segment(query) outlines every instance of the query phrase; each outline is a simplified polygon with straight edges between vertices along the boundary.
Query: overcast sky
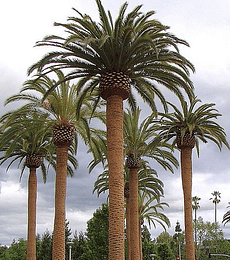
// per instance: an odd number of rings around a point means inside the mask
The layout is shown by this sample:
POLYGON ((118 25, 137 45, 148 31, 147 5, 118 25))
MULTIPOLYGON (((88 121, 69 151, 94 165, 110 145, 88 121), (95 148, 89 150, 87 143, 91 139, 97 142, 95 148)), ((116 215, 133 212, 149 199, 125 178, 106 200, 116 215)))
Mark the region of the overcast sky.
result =
MULTIPOLYGON (((222 116, 217 122, 225 128, 230 143, 230 129, 229 125, 230 119, 230 75, 230 0, 224 0, 173 0, 144 0, 140 1, 129 0, 129 11, 139 4, 143 3, 142 11, 156 10, 155 18, 164 24, 170 26, 170 31, 190 44, 190 48, 181 47, 181 53, 195 65, 196 73, 191 76, 194 83, 196 95, 205 103, 214 103, 222 116)), ((44 47, 34 48, 35 42, 50 34, 59 34, 63 32, 53 26, 53 22, 65 22, 68 16, 74 15, 72 7, 97 19, 97 8, 94 0, 44 0, 36 1, 20 0, 0 1, 0 29, 1 34, 0 47, 0 114, 12 108, 11 106, 4 107, 4 102, 7 97, 18 92, 27 78, 26 73, 29 66, 45 54, 44 47)), ((218 221, 221 222, 230 198, 230 167, 229 152, 225 147, 221 153, 214 144, 208 143, 200 147, 200 159, 193 152, 193 196, 201 197, 200 208, 197 215, 203 217, 204 221, 214 221, 214 205, 210 199, 212 192, 217 191, 221 192, 221 201, 218 205, 218 221)), ((14 238, 26 238, 27 224, 27 183, 28 175, 26 171, 20 183, 19 181, 20 171, 15 167, 5 173, 6 164, 0 168, 0 244, 9 246, 14 238)), ((85 148, 80 146, 78 152, 79 167, 74 178, 68 180, 66 208, 67 208, 67 218, 70 222, 70 228, 74 231, 85 231, 87 221, 91 218, 93 213, 106 199, 106 195, 98 198, 96 194, 92 194, 93 184, 102 169, 98 169, 89 175, 87 167, 91 157, 86 156, 85 148)), ((170 207, 164 211, 170 219, 172 227, 168 231, 172 234, 174 233, 176 221, 179 221, 183 230, 183 200, 180 170, 176 170, 174 175, 164 171, 152 162, 153 167, 157 169, 160 178, 165 184, 165 197, 162 201, 169 203, 170 207)), ((46 184, 42 183, 41 175, 38 171, 37 228, 37 232, 41 234, 47 229, 52 233, 54 212, 54 173, 50 171, 46 184)), ((118 0, 114 1, 102 0, 106 10, 110 9, 115 16, 124 0, 118 0)), ((226 238, 230 238, 230 223, 225 226, 221 225, 226 238)), ((152 239, 164 230, 160 228, 151 229, 152 239)))

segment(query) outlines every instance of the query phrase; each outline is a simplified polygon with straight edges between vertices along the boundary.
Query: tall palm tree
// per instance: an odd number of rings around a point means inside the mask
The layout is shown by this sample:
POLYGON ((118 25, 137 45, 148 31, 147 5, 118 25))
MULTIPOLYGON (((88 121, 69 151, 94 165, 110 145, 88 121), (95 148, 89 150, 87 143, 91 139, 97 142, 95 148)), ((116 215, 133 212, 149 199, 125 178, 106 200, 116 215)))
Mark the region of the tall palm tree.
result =
POLYGON ((11 160, 7 168, 7 171, 14 162, 19 161, 19 166, 22 165, 21 178, 26 166, 29 168, 28 191, 28 223, 27 246, 27 259, 36 260, 36 211, 37 189, 37 182, 36 169, 41 168, 44 182, 46 181, 47 169, 44 159, 54 167, 55 165, 55 159, 53 155, 54 151, 54 147, 50 141, 51 139, 51 133, 46 129, 48 128, 47 121, 47 115, 40 115, 35 112, 24 115, 20 114, 20 109, 6 114, 2 116, 1 121, 0 147, 0 151, 4 153, 0 160, 0 165, 7 161, 11 160))
POLYGON ((219 204, 221 196, 220 195, 222 194, 218 191, 213 191, 215 192, 211 193, 213 197, 209 199, 214 203, 214 212, 215 212, 214 214, 215 218, 214 218, 216 225, 217 223, 217 204, 219 204))
POLYGON ((192 150, 195 145, 199 156, 199 140, 205 143, 209 140, 213 141, 221 151, 223 144, 229 149, 229 145, 226 139, 226 135, 224 129, 214 120, 221 116, 217 110, 212 107, 216 104, 204 104, 196 108, 195 107, 200 100, 195 97, 191 102, 189 108, 186 101, 181 100, 182 112, 174 105, 170 103, 175 112, 167 114, 158 113, 163 116, 159 121, 159 137, 167 141, 173 138, 173 145, 177 145, 180 151, 181 159, 181 170, 182 182, 184 197, 185 230, 186 248, 186 260, 195 260, 195 255, 193 238, 192 217, 192 198, 191 194, 192 188, 192 150))
MULTIPOLYGON (((226 212, 223 217, 223 221, 222 221, 224 224, 225 226, 227 222, 228 223, 230 220, 230 210, 226 212)), ((230 206, 230 202, 228 202, 229 206, 226 207, 229 208, 230 206)))
MULTIPOLYGON (((163 195, 163 189, 161 194, 152 193, 156 188, 156 182, 151 188, 151 178, 148 176, 152 176, 153 170, 148 167, 148 162, 143 160, 142 158, 147 158, 155 161, 161 165, 166 170, 168 169, 173 172, 173 166, 177 167, 178 163, 171 150, 171 146, 164 142, 159 141, 155 142, 156 133, 154 131, 151 126, 153 115, 149 116, 140 123, 139 124, 141 110, 138 108, 133 111, 127 109, 124 114, 124 152, 126 155, 125 182, 126 212, 126 227, 129 252, 131 254, 130 259, 139 259, 141 252, 139 252, 139 226, 138 203, 138 190, 145 189, 151 195, 157 198, 163 195), (129 226, 132 231, 132 235, 129 241, 129 226), (128 223, 130 219, 131 223, 128 223)), ((105 182, 109 179, 105 178, 105 173, 102 173, 96 183, 96 188, 99 193, 107 188, 105 182)))
MULTIPOLYGON (((77 135, 79 135, 87 145, 90 138, 90 131, 88 121, 91 117, 92 109, 89 101, 85 100, 77 119, 76 114, 77 103, 79 100, 75 85, 68 82, 62 82, 62 84, 48 95, 46 99, 43 102, 43 97, 47 90, 48 90, 55 84, 57 80, 63 81, 64 75, 60 70, 54 71, 58 79, 51 79, 47 76, 44 76, 35 82, 30 80, 26 81, 22 89, 20 94, 11 97, 6 101, 9 103, 16 100, 25 100, 30 102, 24 106, 28 109, 35 107, 40 110, 44 110, 49 113, 51 123, 53 127, 53 131, 52 135, 54 144, 56 147, 57 161, 56 170, 55 193, 55 213, 53 239, 53 253, 52 255, 53 259, 64 259, 65 253, 65 207, 66 191, 67 163, 69 158, 68 153, 69 149, 73 154, 76 154, 78 141, 77 135), (31 94, 31 89, 35 91, 36 95, 31 94), (24 92, 30 90, 30 93, 24 92)), ((99 116, 103 121, 103 113, 97 112, 93 114, 99 116)))
POLYGON ((124 139, 125 153, 127 158, 126 160, 126 164, 129 169, 129 179, 130 201, 130 218, 131 222, 130 225, 132 232, 132 236, 130 237, 131 251, 131 259, 140 259, 141 254, 139 244, 139 237, 140 233, 139 228, 138 200, 138 168, 140 167, 142 158, 147 157, 154 160, 162 165, 166 169, 173 171, 172 165, 178 167, 178 162, 172 154, 171 150, 167 151, 170 147, 167 143, 161 142, 158 138, 159 142, 155 142, 156 133, 152 131, 151 124, 153 118, 153 114, 145 119, 139 124, 141 110, 138 108, 134 111, 128 110, 124 115, 124 139))
POLYGON ((193 211, 194 209, 195 215, 195 245, 197 245, 197 232, 196 234, 197 230, 197 225, 196 227, 197 223, 197 210, 200 208, 199 201, 200 200, 202 199, 196 196, 195 196, 193 197, 192 198, 192 204, 193 202, 192 207, 193 211))
MULTIPOLYGON (((78 86, 83 99, 87 92, 97 89, 98 97, 95 106, 101 96, 106 102, 106 116, 108 155, 108 162, 110 175, 109 190, 109 221, 110 225, 109 232, 110 241, 109 252, 109 259, 124 259, 124 225, 123 221, 124 215, 124 206, 123 193, 124 189, 123 168, 123 100, 128 99, 129 104, 134 108, 135 104, 134 92, 130 89, 132 86, 151 107, 155 112, 156 106, 153 98, 158 97, 166 109, 165 99, 159 88, 158 83, 175 93, 178 97, 182 97, 181 89, 184 89, 190 97, 193 95, 191 82, 189 78, 189 72, 194 70, 193 65, 179 53, 178 46, 180 44, 188 46, 187 42, 176 37, 168 32, 169 27, 163 25, 158 21, 151 18, 155 11, 150 11, 145 14, 139 10, 143 6, 139 5, 126 15, 127 5, 126 1, 121 7, 117 18, 114 22, 110 12, 106 13, 100 0, 96 0, 98 8, 100 21, 96 22, 87 14, 82 14, 76 10, 76 17, 70 17, 68 24, 54 23, 58 26, 67 30, 67 34, 65 38, 58 36, 49 36, 38 42, 36 46, 50 46, 58 49, 50 52, 29 68, 29 75, 34 71, 45 74, 49 73, 55 69, 68 69, 64 81, 79 79, 78 86)), ((51 92, 61 82, 57 82, 49 91, 51 92)))

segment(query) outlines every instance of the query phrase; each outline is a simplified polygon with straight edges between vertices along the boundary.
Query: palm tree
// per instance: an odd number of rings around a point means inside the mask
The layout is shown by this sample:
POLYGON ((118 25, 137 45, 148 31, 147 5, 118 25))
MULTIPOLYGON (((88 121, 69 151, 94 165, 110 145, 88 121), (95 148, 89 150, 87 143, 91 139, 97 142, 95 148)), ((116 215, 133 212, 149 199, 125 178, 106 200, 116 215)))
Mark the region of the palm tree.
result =
MULTIPOLYGON (((161 193, 154 193, 158 187, 156 187, 156 182, 151 187, 152 179, 148 176, 152 176, 153 170, 148 166, 148 162, 143 160, 142 158, 152 159, 161 165, 166 170, 168 169, 173 172, 173 166, 177 167, 178 163, 175 157, 173 156, 170 145, 161 141, 155 142, 156 133, 153 130, 151 126, 153 115, 149 116, 139 124, 141 110, 138 107, 135 111, 127 110, 124 114, 124 152, 126 155, 125 180, 126 215, 126 227, 129 252, 131 254, 130 258, 135 259, 140 257, 141 252, 139 252, 139 226, 138 203, 138 191, 142 189, 143 190, 156 198, 160 198, 163 194, 163 189, 161 193), (129 226, 132 231, 132 235, 129 241, 129 226), (131 223, 128 223, 130 219, 131 223)), ((108 172, 106 171, 105 173, 101 174, 95 184, 96 184, 95 189, 100 193, 108 188, 107 181, 108 172)))
POLYGON ((195 245, 197 245, 197 235, 196 230, 197 232, 197 225, 196 227, 197 223, 197 210, 200 208, 199 201, 200 200, 202 199, 196 196, 194 197, 192 197, 192 201, 193 203, 192 208, 195 212, 195 245))
MULTIPOLYGON (((53 142, 56 147, 57 160, 56 171, 55 194, 55 213, 53 239, 53 253, 52 255, 53 259, 64 259, 65 253, 65 207, 66 191, 67 161, 71 159, 68 154, 68 151, 76 155, 78 141, 77 134, 82 138, 85 143, 89 144, 90 134, 90 130, 88 125, 88 121, 91 117, 92 109, 90 105, 90 102, 85 99, 78 118, 76 116, 76 112, 77 102, 79 101, 76 89, 76 85, 72 85, 68 82, 62 82, 62 84, 48 95, 46 100, 43 101, 42 99, 47 90, 53 86, 57 81, 46 76, 44 76, 35 82, 30 80, 26 81, 22 89, 20 94, 10 97, 7 101, 7 103, 17 100, 26 100, 30 102, 25 105, 25 108, 30 109, 34 107, 38 109, 47 111, 50 116, 50 120, 53 127, 53 142), (36 94, 40 94, 40 97, 30 93, 23 93, 28 90, 32 90, 36 91, 36 94)), ((61 81, 64 79, 64 74, 60 71, 55 71, 58 80, 61 81)), ((94 115, 99 116, 103 122, 103 113, 95 112, 94 115)))
MULTIPOLYGON (((228 211, 224 214, 223 219, 223 221, 222 221, 224 224, 225 226, 227 222, 228 223, 230 220, 230 211, 228 211)), ((229 206, 226 207, 229 208, 230 206, 230 202, 228 202, 229 206)))
POLYGON ((213 191, 215 192, 211 193, 213 197, 209 199, 214 203, 215 215, 214 214, 215 218, 214 218, 215 220, 216 225, 217 223, 217 204, 219 204, 221 196, 220 197, 221 193, 218 191, 213 191))
POLYGON ((193 238, 192 217, 192 198, 191 194, 192 188, 192 150, 195 145, 199 156, 199 140, 205 143, 209 140, 213 141, 221 151, 223 143, 229 150, 229 145, 226 139, 226 135, 224 129, 218 124, 214 120, 221 116, 217 110, 212 107, 216 104, 204 104, 195 109, 196 104, 201 101, 195 97, 191 102, 189 108, 186 101, 181 100, 182 112, 174 105, 170 103, 175 112, 167 114, 158 113, 163 116, 159 121, 159 137, 166 141, 173 139, 172 145, 177 145, 180 151, 181 157, 181 170, 184 199, 185 228, 186 250, 186 260, 195 260, 195 255, 193 238))
POLYGON ((27 259, 36 260, 36 210, 37 188, 37 184, 36 169, 41 167, 44 182, 46 181, 47 169, 44 159, 54 167, 55 165, 55 159, 53 155, 54 151, 54 147, 50 141, 51 137, 51 133, 47 129, 47 115, 41 115, 34 112, 23 116, 19 111, 21 110, 16 110, 2 116, 1 121, 0 150, 5 153, 0 159, 0 165, 9 160, 11 161, 7 168, 7 171, 14 162, 19 161, 19 166, 22 165, 21 178, 26 166, 29 168, 28 190, 28 223, 27 246, 27 259))
POLYGON ((170 169, 173 173, 173 168, 171 164, 177 167, 178 163, 171 151, 166 150, 171 148, 167 143, 161 142, 155 142, 156 133, 151 128, 151 123, 154 115, 152 115, 143 120, 139 126, 140 112, 142 111, 138 108, 134 111, 128 110, 124 115, 124 139, 125 153, 127 158, 126 160, 126 164, 129 169, 130 210, 130 218, 131 222, 130 225, 132 232, 132 236, 130 237, 131 251, 131 259, 139 259, 141 254, 139 244, 139 237, 140 233, 139 228, 138 200, 138 168, 140 167, 142 158, 147 157, 153 159, 164 167, 165 170, 170 169))
MULTIPOLYGON (((188 46, 187 42, 176 37, 168 32, 169 27, 163 25, 158 21, 151 18, 155 11, 150 11, 145 14, 139 10, 143 6, 139 5, 126 15, 127 3, 123 4, 116 20, 114 22, 110 12, 106 13, 100 0, 96 0, 100 19, 99 23, 93 21, 91 17, 76 10, 76 17, 70 17, 67 24, 54 23, 58 26, 67 30, 67 37, 49 36, 38 42, 36 46, 50 46, 58 49, 50 52, 29 68, 29 75, 35 70, 39 73, 47 74, 57 69, 66 69, 65 81, 79 78, 78 88, 83 100, 87 92, 97 91, 96 105, 101 96, 106 102, 106 114, 108 161, 110 175, 109 190, 109 221, 110 225, 109 232, 110 241, 109 252, 109 259, 124 259, 124 253, 124 202, 123 193, 124 189, 123 168, 123 100, 127 99, 131 107, 135 107, 135 99, 131 85, 151 107, 155 112, 156 106, 153 98, 158 97, 166 110, 165 99, 159 88, 158 83, 182 98, 182 89, 186 91, 191 99, 192 95, 192 83, 189 78, 189 70, 195 71, 193 65, 179 53, 178 46, 180 44, 188 46)), ((62 82, 58 82, 48 91, 50 92, 62 82)))

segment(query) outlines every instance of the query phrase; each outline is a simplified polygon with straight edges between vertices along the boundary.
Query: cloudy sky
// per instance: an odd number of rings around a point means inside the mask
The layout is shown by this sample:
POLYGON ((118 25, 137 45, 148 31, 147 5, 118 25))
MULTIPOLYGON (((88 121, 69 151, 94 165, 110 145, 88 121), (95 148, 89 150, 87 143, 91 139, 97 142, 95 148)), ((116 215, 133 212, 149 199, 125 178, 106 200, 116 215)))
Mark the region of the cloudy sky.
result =
MULTIPOLYGON (((229 125, 230 119, 229 111, 230 87, 230 45, 230 2, 226 0, 217 1, 213 0, 151 0, 141 0, 143 1, 129 0, 129 10, 143 2, 143 11, 156 10, 155 18, 171 28, 170 31, 190 44, 190 48, 181 48, 181 53, 195 65, 196 73, 191 76, 195 86, 195 94, 205 103, 214 103, 222 116, 218 121, 225 129, 230 143, 230 129, 229 125)), ((94 0, 48 0, 32 1, 24 0, 19 1, 13 0, 0 2, 0 22, 1 30, 0 53, 0 114, 12 108, 11 106, 4 107, 4 100, 11 95, 17 93, 26 79, 27 68, 41 57, 45 52, 44 48, 33 48, 35 42, 42 39, 45 35, 63 33, 53 26, 53 22, 65 22, 67 17, 74 14, 72 7, 97 19, 97 8, 94 0)), ((200 158, 193 154, 193 195, 201 198, 198 216, 202 216, 205 221, 214 221, 214 204, 209 200, 212 192, 217 191, 221 192, 221 201, 218 205, 218 220, 221 224, 223 215, 230 200, 230 167, 229 152, 225 147, 221 153, 213 143, 201 145, 200 158)), ((0 244, 9 245, 14 238, 26 238, 27 222, 27 183, 28 175, 26 171, 21 182, 19 182, 20 170, 14 167, 6 173, 4 164, 0 169, 0 244)), ((70 228, 74 231, 84 231, 86 227, 86 222, 91 218, 94 211, 106 200, 106 196, 97 198, 96 194, 92 194, 93 184, 102 169, 98 169, 89 175, 87 167, 91 157, 86 156, 85 148, 81 145, 78 152, 79 167, 73 179, 68 179, 67 196, 67 218, 70 222, 70 228)), ((165 183, 165 196, 164 201, 170 203, 170 208, 164 211, 170 219, 172 227, 168 231, 173 234, 177 219, 183 229, 183 200, 180 171, 176 169, 175 174, 164 171, 156 165, 152 164, 157 170, 160 179, 165 183)), ((37 228, 37 232, 41 234, 47 229, 52 233, 54 210, 54 173, 50 171, 46 185, 42 183, 41 174, 38 174, 37 228)), ((110 9, 115 16, 124 0, 112 1, 108 0, 101 1, 107 10, 110 9)), ((230 238, 230 225, 221 225, 226 238, 230 238)), ((151 229, 152 239, 162 232, 161 228, 151 229)))

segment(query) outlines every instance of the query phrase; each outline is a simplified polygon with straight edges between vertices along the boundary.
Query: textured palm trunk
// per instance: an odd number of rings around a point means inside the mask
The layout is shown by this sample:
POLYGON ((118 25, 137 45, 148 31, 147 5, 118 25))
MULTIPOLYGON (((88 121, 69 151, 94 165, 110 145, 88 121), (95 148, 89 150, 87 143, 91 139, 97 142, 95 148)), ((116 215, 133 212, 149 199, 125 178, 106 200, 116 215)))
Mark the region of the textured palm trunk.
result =
POLYGON ((181 169, 182 181, 184 197, 184 207, 185 229, 186 251, 186 260, 195 260, 195 252, 193 235, 192 216, 192 149, 187 147, 181 149, 181 169))
POLYGON ((68 146, 60 146, 62 147, 57 147, 57 155, 56 176, 55 199, 55 216, 54 223, 53 240, 52 259, 55 260, 65 260, 65 211, 66 189, 67 170, 68 150, 68 146))
POLYGON ((27 252, 27 260, 36 260, 36 210, 37 190, 37 185, 36 168, 34 167, 29 169, 30 173, 29 172, 28 189, 28 223, 27 252))
POLYGON ((138 168, 136 167, 132 167, 134 168, 130 168, 129 176, 130 198, 130 242, 131 248, 130 246, 131 252, 131 259, 134 260, 140 260, 140 256, 139 235, 139 224, 138 205, 138 168))
POLYGON ((142 233, 141 230, 142 232, 141 226, 139 223, 139 245, 140 259, 142 260, 143 257, 142 252, 142 236, 141 238, 142 233))
POLYGON ((131 260, 131 256, 130 243, 130 205, 129 198, 130 197, 126 198, 126 229, 127 245, 127 250, 128 260, 131 260))
POLYGON ((116 95, 112 95, 107 98, 106 114, 107 136, 107 140, 109 175, 109 260, 124 260, 124 181, 123 166, 124 162, 123 151, 123 100, 121 96, 116 95))
POLYGON ((127 250, 128 260, 131 260, 131 256, 130 243, 130 197, 129 193, 126 197, 125 195, 126 201, 126 230, 127 246, 127 250))

